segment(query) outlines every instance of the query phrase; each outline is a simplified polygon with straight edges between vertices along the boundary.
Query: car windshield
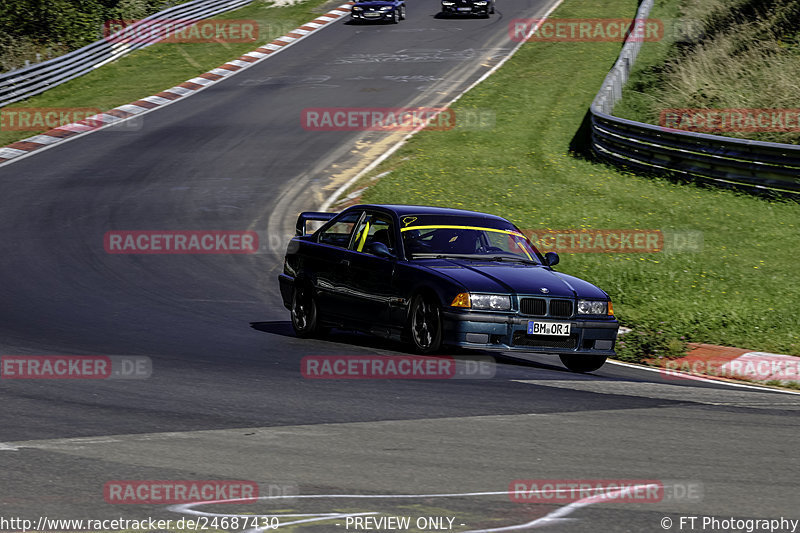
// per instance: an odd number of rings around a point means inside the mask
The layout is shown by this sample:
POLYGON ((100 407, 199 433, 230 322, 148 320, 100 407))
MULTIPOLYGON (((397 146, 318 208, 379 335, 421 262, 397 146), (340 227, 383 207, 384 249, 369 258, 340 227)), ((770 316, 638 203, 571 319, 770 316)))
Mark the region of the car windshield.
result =
POLYGON ((443 225, 409 225, 400 229, 407 257, 412 258, 419 258, 445 256, 466 257, 480 259, 505 260, 504 259, 539 263, 538 254, 523 234, 516 230, 475 226, 443 225))

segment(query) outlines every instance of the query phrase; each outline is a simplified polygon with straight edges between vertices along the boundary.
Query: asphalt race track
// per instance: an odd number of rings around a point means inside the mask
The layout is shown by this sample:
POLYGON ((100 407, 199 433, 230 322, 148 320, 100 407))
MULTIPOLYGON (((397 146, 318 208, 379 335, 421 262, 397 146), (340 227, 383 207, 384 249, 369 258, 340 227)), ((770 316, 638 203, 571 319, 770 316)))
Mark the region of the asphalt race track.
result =
MULTIPOLYGON (((140 129, 102 130, 0 168, 0 277, 0 353, 16 355, 101 355, 150 357, 153 372, 147 380, 0 380, 0 517, 77 519, 193 517, 192 513, 276 514, 289 531, 356 531, 333 514, 383 513, 412 517, 451 517, 453 531, 473 531, 526 524, 555 531, 644 532, 691 530, 679 517, 798 519, 796 453, 800 396, 691 381, 666 380, 658 373, 610 364, 589 376, 570 373, 555 359, 535 355, 526 361, 500 357, 492 379, 442 380, 308 380, 300 375, 300 359, 308 355, 406 354, 401 346, 341 331, 324 340, 295 339, 276 288, 285 242, 299 210, 317 208, 329 193, 400 138, 399 134, 304 131, 300 112, 307 107, 440 106, 461 92, 515 47, 506 30, 512 18, 543 16, 552 1, 504 0, 490 19, 438 19, 438 2, 409 0, 408 19, 397 25, 351 25, 340 21, 263 62, 193 96, 144 116, 140 129), (262 253, 247 255, 108 255, 102 239, 110 230, 253 230, 262 237, 262 253), (186 506, 112 504, 104 496, 104 484, 116 480, 252 480, 265 498, 255 503, 186 506), (513 480, 651 480, 666 487, 660 502, 512 501, 506 492, 513 480)), ((417 530, 435 530, 432 521, 417 530)))

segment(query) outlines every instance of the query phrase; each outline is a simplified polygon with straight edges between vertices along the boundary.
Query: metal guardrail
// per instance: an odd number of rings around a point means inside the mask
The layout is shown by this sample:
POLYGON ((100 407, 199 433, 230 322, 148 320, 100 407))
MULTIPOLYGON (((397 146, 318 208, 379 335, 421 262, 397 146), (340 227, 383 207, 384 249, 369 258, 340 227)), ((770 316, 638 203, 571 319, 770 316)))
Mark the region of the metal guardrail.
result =
MULTIPOLYGON (((591 146, 596 155, 607 162, 646 172, 684 177, 688 179, 748 190, 800 196, 800 146, 756 141, 683 131, 633 121, 612 116, 613 107, 622 98, 622 88, 628 80, 632 68, 643 42, 631 35, 625 43, 619 57, 604 81, 591 106, 591 146)), ((643 0, 636 15, 636 20, 647 19, 655 0, 643 0)))
POLYGON ((173 29, 186 28, 203 19, 247 5, 254 0, 195 0, 169 8, 128 26, 123 30, 79 49, 46 61, 0 75, 0 107, 33 96, 70 80, 86 74, 99 67, 137 50, 156 43, 151 39, 142 39, 137 42, 125 42, 123 38, 114 39, 137 27, 151 24, 155 21, 169 20, 173 25, 173 29))

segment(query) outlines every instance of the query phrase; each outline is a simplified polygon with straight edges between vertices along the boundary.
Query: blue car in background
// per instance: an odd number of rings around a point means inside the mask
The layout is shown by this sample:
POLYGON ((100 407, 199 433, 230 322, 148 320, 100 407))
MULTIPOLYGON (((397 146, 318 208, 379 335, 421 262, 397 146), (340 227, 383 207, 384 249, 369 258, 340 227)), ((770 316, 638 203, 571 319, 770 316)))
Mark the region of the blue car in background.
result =
POLYGON ((404 20, 406 15, 406 8, 404 0, 372 0, 368 1, 358 1, 351 7, 351 20, 356 21, 388 21, 396 24, 400 20, 404 20))
POLYGON ((585 280, 554 271, 559 256, 551 251, 543 256, 518 228, 502 217, 464 210, 404 205, 356 205, 338 213, 301 213, 296 223, 296 236, 289 242, 279 283, 284 306, 291 312, 291 323, 299 338, 324 334, 330 327, 352 329, 411 343, 418 354, 436 353, 445 345, 486 350, 534 352, 559 355, 565 367, 580 373, 598 369, 613 355, 618 326, 608 294, 585 280), (325 221, 312 235, 305 232, 308 220, 325 221))

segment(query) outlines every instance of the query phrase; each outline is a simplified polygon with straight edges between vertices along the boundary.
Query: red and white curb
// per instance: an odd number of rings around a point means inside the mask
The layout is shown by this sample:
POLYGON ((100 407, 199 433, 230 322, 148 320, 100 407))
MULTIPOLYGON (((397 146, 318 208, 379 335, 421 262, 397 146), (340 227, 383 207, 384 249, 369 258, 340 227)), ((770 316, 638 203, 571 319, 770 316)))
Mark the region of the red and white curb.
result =
POLYGON ((87 118, 83 120, 54 128, 43 133, 21 140, 0 148, 0 166, 12 163, 36 152, 125 121, 133 117, 139 116, 187 97, 260 62, 320 30, 350 13, 350 3, 345 3, 256 49, 194 78, 156 94, 87 118))
POLYGON ((755 381, 775 381, 800 383, 800 357, 764 352, 751 351, 739 348, 706 344, 690 344, 690 350, 685 357, 672 361, 677 370, 716 375, 724 377, 738 376, 755 381))
POLYGON ((673 359, 650 360, 650 363, 657 366, 649 368, 661 372, 666 377, 674 379, 697 379, 703 381, 745 381, 756 385, 771 382, 779 382, 784 385, 791 383, 800 383, 800 357, 788 355, 753 351, 740 348, 707 344, 690 343, 688 353, 684 357, 673 359))

